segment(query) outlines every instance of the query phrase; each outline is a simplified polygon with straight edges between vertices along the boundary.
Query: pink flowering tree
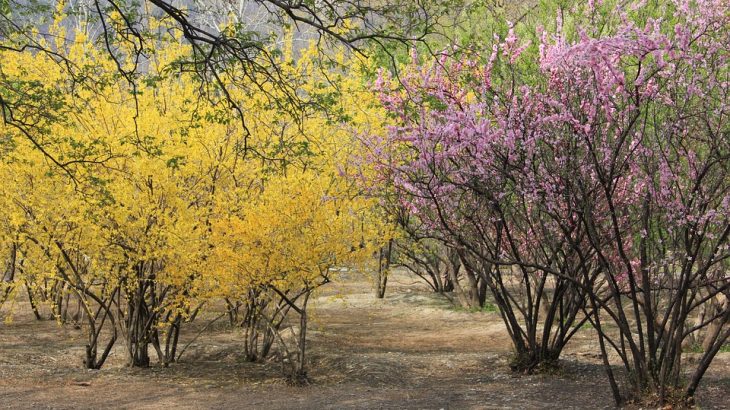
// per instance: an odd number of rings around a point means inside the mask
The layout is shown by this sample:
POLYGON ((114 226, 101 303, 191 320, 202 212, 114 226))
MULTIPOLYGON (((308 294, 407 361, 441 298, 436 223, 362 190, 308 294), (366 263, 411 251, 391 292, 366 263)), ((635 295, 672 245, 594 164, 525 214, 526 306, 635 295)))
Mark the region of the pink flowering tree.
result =
POLYGON ((712 359, 730 336, 730 289, 728 237, 730 233, 730 128, 727 121, 729 81, 728 56, 730 10, 725 0, 677 1, 649 8, 640 3, 625 9, 592 5, 580 15, 571 16, 574 26, 568 33, 559 17, 555 29, 533 29, 534 45, 517 37, 513 29, 495 43, 487 58, 453 62, 445 57, 429 65, 413 64, 397 82, 385 78, 378 82, 386 106, 400 121, 386 137, 371 139, 373 160, 400 195, 401 205, 460 253, 464 266, 479 273, 488 284, 513 341, 516 354, 515 367, 528 370, 555 359, 581 323, 588 319, 596 330, 607 375, 617 404, 627 399, 652 397, 662 401, 691 400, 712 359), (682 348, 698 332, 705 332, 704 350, 692 368, 683 367, 682 348), (602 31, 580 29, 580 20, 588 27, 602 27, 602 31), (613 374, 616 363, 625 371, 613 374))
MULTIPOLYGON (((544 201, 544 191, 531 176, 537 139, 533 138, 531 147, 521 143, 522 133, 537 127, 542 106, 531 98, 527 89, 519 86, 517 74, 509 71, 526 47, 518 44, 511 30, 505 40, 495 45, 485 67, 473 62, 452 63, 445 57, 426 68, 419 67, 414 55, 414 66, 404 71, 397 91, 390 91, 394 83, 384 79, 380 83, 384 103, 401 121, 383 141, 374 136, 371 141, 373 160, 381 169, 380 174, 398 191, 401 206, 422 228, 457 252, 464 270, 488 288, 511 337, 515 352, 512 368, 519 371, 532 372, 556 361, 565 345, 587 319, 585 315, 587 285, 579 286, 584 280, 578 264, 578 258, 567 239, 559 235, 559 226, 541 215, 546 211, 538 205, 544 201), (493 84, 492 76, 514 74, 510 79, 493 84), (551 275, 545 266, 562 272, 567 278, 551 275)), ((574 223, 572 237, 579 241, 586 237, 580 224, 574 223)), ((565 214, 569 208, 561 205, 552 212, 565 214)), ((596 276, 596 268, 590 270, 591 278, 596 276)))
POLYGON ((575 212, 588 234, 588 245, 600 270, 600 287, 609 290, 610 300, 591 297, 593 323, 598 331, 606 367, 617 402, 622 396, 657 395, 660 401, 692 398, 709 364, 730 335, 730 308, 726 303, 730 290, 730 277, 727 273, 730 203, 728 101, 728 76, 729 12, 727 1, 674 2, 655 18, 646 18, 642 26, 628 17, 628 12, 619 11, 620 24, 613 34, 594 38, 585 33, 572 45, 559 35, 542 37, 540 59, 541 70, 548 80, 540 98, 549 108, 541 129, 553 138, 552 147, 572 146, 567 165, 546 170, 551 176, 565 170, 571 174, 565 185, 558 186, 558 194, 582 206, 575 212), (714 323, 697 366, 693 368, 685 382, 682 372, 682 346, 686 338, 714 323), (616 352, 629 376, 629 390, 622 395, 610 370, 607 349, 616 352), (690 319, 708 304, 714 306, 702 320, 693 323, 690 319), (605 331, 601 319, 617 325, 618 333, 605 331))

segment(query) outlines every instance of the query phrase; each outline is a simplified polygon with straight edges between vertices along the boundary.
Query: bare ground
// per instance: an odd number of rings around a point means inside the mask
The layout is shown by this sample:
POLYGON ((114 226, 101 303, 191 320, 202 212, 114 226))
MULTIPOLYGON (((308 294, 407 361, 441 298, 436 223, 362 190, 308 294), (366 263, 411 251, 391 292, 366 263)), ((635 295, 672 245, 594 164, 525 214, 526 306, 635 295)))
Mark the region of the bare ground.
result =
MULTIPOLYGON (((35 321, 26 308, 18 309, 12 324, 0 324, 0 408, 70 409, 74 408, 287 409, 366 409, 389 408, 427 409, 576 408, 613 408, 613 403, 603 370, 599 365, 597 344, 590 329, 580 331, 564 354, 559 372, 548 375, 515 375, 509 369, 510 342, 497 313, 460 311, 405 276, 394 276, 384 300, 375 299, 367 278, 346 274, 320 294, 315 301, 309 343, 311 385, 303 387, 288 386, 281 377, 279 365, 274 362, 248 363, 240 359, 241 335, 218 321, 191 344, 182 361, 167 368, 134 369, 125 367, 123 344, 119 343, 107 366, 101 372, 81 369, 84 334, 71 326, 59 326, 53 321, 35 321)), ((730 353, 721 353, 711 367, 698 394, 699 408, 730 408, 730 353)), ((185 329, 181 345, 186 343, 206 324, 203 319, 185 329)))

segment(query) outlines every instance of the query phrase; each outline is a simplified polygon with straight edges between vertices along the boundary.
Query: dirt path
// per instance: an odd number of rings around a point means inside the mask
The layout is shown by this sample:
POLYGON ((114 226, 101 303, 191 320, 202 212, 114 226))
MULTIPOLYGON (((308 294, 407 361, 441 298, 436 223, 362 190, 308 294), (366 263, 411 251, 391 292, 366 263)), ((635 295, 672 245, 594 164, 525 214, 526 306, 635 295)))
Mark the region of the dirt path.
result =
MULTIPOLYGON (((310 342, 310 374, 314 383, 306 387, 291 387, 282 382, 277 363, 251 364, 240 360, 240 335, 218 323, 192 344, 182 362, 169 368, 131 369, 124 366, 123 346, 119 345, 107 367, 100 371, 89 371, 79 368, 84 341, 82 332, 69 326, 60 327, 53 322, 36 322, 23 308, 11 324, 0 324, 0 408, 42 408, 65 409, 79 408, 286 409, 354 408, 363 409, 392 408, 426 409, 575 408, 612 408, 612 399, 596 357, 597 347, 589 330, 579 333, 563 356, 563 367, 558 375, 513 375, 506 366, 511 347, 497 313, 459 311, 444 300, 425 291, 424 287, 400 276, 395 277, 384 300, 375 300, 366 279, 352 276, 332 285, 315 299, 310 342)), ((725 399, 730 392, 730 354, 723 352, 713 365, 699 394, 701 408, 730 408, 725 399)), ((183 343, 195 334, 190 328, 183 343)))

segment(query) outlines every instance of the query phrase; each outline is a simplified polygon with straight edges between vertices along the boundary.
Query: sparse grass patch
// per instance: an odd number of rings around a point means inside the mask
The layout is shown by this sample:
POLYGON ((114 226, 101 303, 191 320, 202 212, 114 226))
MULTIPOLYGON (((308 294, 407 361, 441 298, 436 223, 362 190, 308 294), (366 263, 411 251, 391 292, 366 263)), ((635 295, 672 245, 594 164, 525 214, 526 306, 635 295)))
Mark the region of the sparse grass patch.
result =
POLYGON ((683 349, 683 352, 690 353, 702 353, 705 351, 700 343, 693 343, 683 349))
POLYGON ((498 307, 490 302, 486 302, 484 306, 478 307, 465 308, 465 307, 458 305, 452 305, 451 309, 458 312, 476 313, 480 312, 487 313, 498 312, 498 307))
MULTIPOLYGON (((693 344, 687 346, 687 347, 683 348, 683 352, 690 353, 704 353, 705 350, 704 350, 703 346, 699 343, 693 343, 693 344)), ((720 347, 718 354, 719 353, 730 353, 730 343, 727 343, 720 347)))

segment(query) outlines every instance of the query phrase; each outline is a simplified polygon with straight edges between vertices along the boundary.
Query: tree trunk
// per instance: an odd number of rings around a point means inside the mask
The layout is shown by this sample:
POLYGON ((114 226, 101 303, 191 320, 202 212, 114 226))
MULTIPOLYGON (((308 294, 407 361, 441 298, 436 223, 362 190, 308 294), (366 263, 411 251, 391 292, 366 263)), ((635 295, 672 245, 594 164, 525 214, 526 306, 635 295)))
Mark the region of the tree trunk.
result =
POLYGON ((379 261, 376 289, 376 297, 381 299, 384 298, 391 261, 393 241, 391 238, 388 243, 387 247, 381 247, 379 253, 379 261))
POLYGON ((299 384, 308 384, 309 381, 306 366, 306 335, 308 322, 307 313, 307 305, 310 294, 309 291, 303 295, 303 301, 299 311, 300 315, 300 326, 298 338, 298 348, 296 368, 293 378, 294 383, 299 384))
POLYGON ((461 268, 461 261, 455 250, 449 249, 447 252, 448 265, 446 269, 449 280, 453 286, 453 290, 456 295, 457 299, 462 307, 467 309, 472 307, 467 294, 461 286, 458 279, 461 268))
POLYGON ((12 283, 14 280, 16 268, 17 248, 16 244, 12 244, 9 257, 7 263, 6 268, 4 272, 2 281, 6 283, 12 283))
POLYGON ((149 312, 145 300, 146 286, 140 281, 138 289, 134 292, 132 300, 129 301, 129 307, 128 311, 129 315, 128 322, 128 348, 130 356, 130 366, 135 367, 149 367, 150 360, 148 351, 149 339, 147 324, 150 322, 149 312))
MULTIPOLYGON (((708 326, 702 345, 704 352, 708 351, 712 346, 723 326, 723 319, 720 317, 711 322, 708 326)), ((719 292, 712 300, 707 303, 707 309, 710 317, 726 310, 730 309, 729 305, 730 300, 719 292)))

